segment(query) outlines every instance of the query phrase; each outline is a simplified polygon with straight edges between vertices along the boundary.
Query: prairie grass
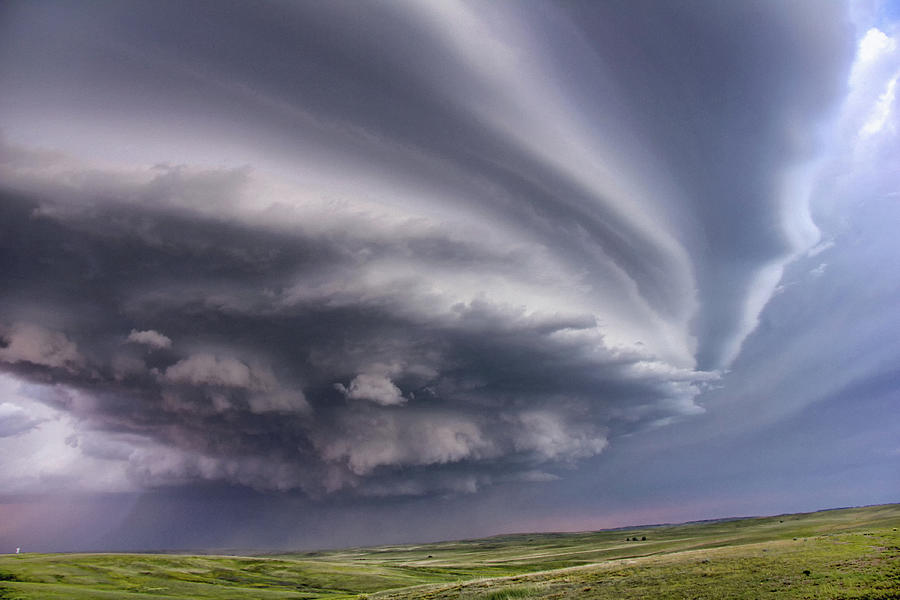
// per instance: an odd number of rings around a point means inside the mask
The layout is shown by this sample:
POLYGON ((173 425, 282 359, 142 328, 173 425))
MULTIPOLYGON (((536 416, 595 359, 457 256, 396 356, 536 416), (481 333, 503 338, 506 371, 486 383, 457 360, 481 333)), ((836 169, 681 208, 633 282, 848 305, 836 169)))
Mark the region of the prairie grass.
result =
POLYGON ((247 556, 152 554, 42 554, 0 555, 0 600, 82 600, 132 598, 250 600, 283 599, 337 599, 402 600, 421 599, 497 600, 523 598, 635 599, 640 598, 800 598, 900 600, 900 504, 813 513, 585 533, 507 535, 484 539, 420 545, 387 546, 326 552, 247 556))

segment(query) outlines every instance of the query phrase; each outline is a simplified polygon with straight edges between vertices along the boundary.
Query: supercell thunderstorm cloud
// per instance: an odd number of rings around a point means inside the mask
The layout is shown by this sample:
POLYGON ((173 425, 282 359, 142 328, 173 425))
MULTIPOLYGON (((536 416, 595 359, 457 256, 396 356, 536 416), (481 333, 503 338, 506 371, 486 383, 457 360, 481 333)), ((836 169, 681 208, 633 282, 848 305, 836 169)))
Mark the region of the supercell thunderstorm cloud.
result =
MULTIPOLYGON (((896 219, 897 172, 871 173, 897 157, 893 92, 899 72, 896 26, 836 2, 440 2, 9 2, 0 7, 0 428, 0 492, 10 495, 141 493, 216 485, 268 494, 296 494, 313 502, 445 497, 519 485, 564 485, 623 442, 708 418, 705 397, 739 415, 789 413, 873 377, 889 392, 896 341, 882 344, 877 357, 853 350, 844 357, 823 339, 857 349, 871 332, 897 332, 898 314, 841 316, 863 327, 818 334, 815 319, 854 305, 860 266, 888 250, 878 221, 896 219), (842 263, 835 255, 852 228, 842 211, 848 206, 875 231, 842 263), (862 355, 865 361, 831 386, 809 369, 862 355), (823 388, 807 398, 785 373, 795 366, 823 388), (857 279, 829 295, 808 288, 842 272, 857 279), (791 358, 773 358, 778 344, 791 348, 791 358)), ((895 247, 868 299, 873 303, 897 300, 895 247)), ((737 428, 721 411, 712 429, 737 428)))

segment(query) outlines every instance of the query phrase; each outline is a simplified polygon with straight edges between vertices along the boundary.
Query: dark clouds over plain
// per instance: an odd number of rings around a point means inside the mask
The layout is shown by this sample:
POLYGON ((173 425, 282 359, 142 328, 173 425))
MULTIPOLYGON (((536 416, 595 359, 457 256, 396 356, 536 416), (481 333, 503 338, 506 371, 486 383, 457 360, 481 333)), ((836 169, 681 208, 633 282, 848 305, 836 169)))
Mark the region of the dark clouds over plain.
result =
MULTIPOLYGON (((567 505, 584 511, 602 475, 679 447, 669 477, 694 478, 703 443, 771 447, 773 431, 817 403, 838 406, 852 400, 874 415, 896 396, 897 248, 883 226, 896 215, 897 173, 878 168, 896 158, 894 95, 898 65, 894 25, 873 22, 879 11, 819 2, 438 3, 12 2, 0 9, 0 177, 0 366, 4 370, 0 439, 8 450, 3 483, 9 495, 149 493, 189 507, 203 497, 269 498, 280 514, 349 502, 355 515, 384 515, 394 501, 425 507, 467 493, 465 504, 491 506, 522 489, 556 489, 542 500, 549 516, 567 505)), ((735 455, 705 469, 721 483, 743 468, 735 455)), ((884 440, 880 465, 896 464, 898 450, 884 440)), ((888 441, 891 421, 872 426, 871 435, 888 441)), ((522 522, 541 523, 540 509, 529 509, 522 522)), ((823 450, 817 469, 832 464, 823 450)))

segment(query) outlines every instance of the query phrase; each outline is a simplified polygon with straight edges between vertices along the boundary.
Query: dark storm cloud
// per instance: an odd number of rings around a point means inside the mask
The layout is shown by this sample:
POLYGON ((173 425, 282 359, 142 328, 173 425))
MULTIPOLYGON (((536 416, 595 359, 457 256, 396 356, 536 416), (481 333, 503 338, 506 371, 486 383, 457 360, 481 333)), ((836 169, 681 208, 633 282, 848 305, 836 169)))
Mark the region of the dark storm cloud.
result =
MULTIPOLYGON (((641 370, 642 356, 610 352, 594 332, 595 319, 581 315, 528 315, 521 309, 478 300, 434 316, 402 305, 408 290, 389 290, 386 297, 314 296, 293 300, 293 289, 307 272, 343 269, 345 241, 321 243, 151 210, 102 210, 60 217, 51 206, 9 196, 4 197, 3 254, 12 259, 7 273, 19 280, 15 291, 4 296, 4 311, 13 321, 4 331, 0 359, 8 371, 33 381, 62 383, 91 395, 89 406, 73 406, 66 393, 45 399, 103 431, 145 435, 171 449, 163 458, 156 452, 131 454, 131 474, 144 484, 179 483, 195 478, 224 479, 268 489, 299 487, 315 492, 353 486, 366 493, 423 493, 429 489, 472 490, 496 477, 534 477, 534 466, 570 461, 602 452, 610 426, 624 431, 649 420, 695 410, 691 401, 704 374, 686 371, 681 375, 641 370), (312 266, 303 249, 314 248, 319 261, 312 266), (370 490, 360 479, 375 478, 370 490), (75 289, 81 301, 68 301, 75 289), (50 319, 55 329, 38 325, 50 319)), ((386 245, 382 254, 402 251, 386 245)))
POLYGON ((12 5, 5 9, 0 80, 11 93, 0 102, 0 122, 11 139, 0 148, 2 273, 0 366, 18 378, 60 387, 42 400, 79 418, 102 456, 122 456, 132 480, 147 486, 217 479, 264 489, 303 489, 312 494, 348 489, 375 496, 473 490, 493 481, 551 479, 554 470, 602 452, 611 438, 696 413, 695 397, 738 352, 789 259, 817 241, 803 198, 794 197, 793 168, 811 155, 815 121, 833 101, 847 66, 842 50, 847 40, 838 5, 685 3, 680 5, 588 3, 483 5, 445 3, 126 3, 12 5), (35 149, 69 127, 78 141, 66 153, 35 149), (22 129, 40 115, 63 115, 55 132, 22 129))

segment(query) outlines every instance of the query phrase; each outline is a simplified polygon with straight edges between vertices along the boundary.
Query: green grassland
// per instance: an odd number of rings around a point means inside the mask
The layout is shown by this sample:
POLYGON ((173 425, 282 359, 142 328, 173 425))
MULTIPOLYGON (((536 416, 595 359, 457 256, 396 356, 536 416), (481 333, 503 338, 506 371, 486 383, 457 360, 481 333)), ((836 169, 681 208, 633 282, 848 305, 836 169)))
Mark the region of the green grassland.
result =
POLYGON ((418 545, 390 546, 312 553, 248 556, 149 554, 42 554, 0 555, 0 599, 111 599, 115 598, 220 599, 337 599, 405 600, 415 598, 501 600, 509 598, 803 598, 900 600, 900 504, 813 513, 583 533, 506 535, 477 540, 418 545))

